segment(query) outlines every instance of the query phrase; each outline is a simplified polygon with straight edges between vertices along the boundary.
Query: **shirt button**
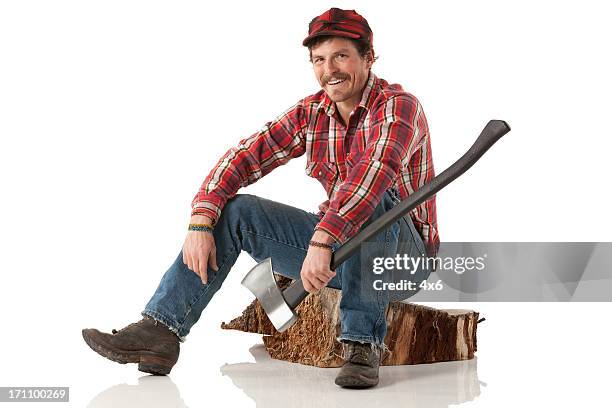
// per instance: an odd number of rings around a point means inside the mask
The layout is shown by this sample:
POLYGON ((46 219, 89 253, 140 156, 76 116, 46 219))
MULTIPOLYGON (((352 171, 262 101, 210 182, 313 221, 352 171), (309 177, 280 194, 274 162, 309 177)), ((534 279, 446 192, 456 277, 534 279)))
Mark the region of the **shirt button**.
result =
POLYGON ((321 171, 318 171, 316 175, 319 176, 321 175, 321 171))

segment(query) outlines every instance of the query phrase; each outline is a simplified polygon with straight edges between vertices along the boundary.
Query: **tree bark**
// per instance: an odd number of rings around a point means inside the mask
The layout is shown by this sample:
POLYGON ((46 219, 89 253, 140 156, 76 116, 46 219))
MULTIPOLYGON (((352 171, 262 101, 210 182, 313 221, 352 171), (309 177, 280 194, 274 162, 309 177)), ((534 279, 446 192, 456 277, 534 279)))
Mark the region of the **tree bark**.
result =
MULTIPOLYGON (((384 342, 389 350, 383 356, 382 365, 396 365, 415 364, 472 359, 477 348, 476 334, 479 312, 457 309, 440 310, 425 306, 401 302, 392 302, 386 310, 387 332, 384 342)), ((271 358, 321 367, 339 367, 342 363, 342 346, 336 339, 340 332, 340 318, 339 307, 341 291, 329 288, 324 288, 315 294, 309 295, 297 308, 298 320, 292 327, 282 333, 276 331, 262 308, 256 300, 244 310, 241 316, 220 325, 224 329, 230 329, 263 334, 263 342, 271 358)), ((280 286, 285 287, 291 281, 287 278, 277 277, 280 286)))

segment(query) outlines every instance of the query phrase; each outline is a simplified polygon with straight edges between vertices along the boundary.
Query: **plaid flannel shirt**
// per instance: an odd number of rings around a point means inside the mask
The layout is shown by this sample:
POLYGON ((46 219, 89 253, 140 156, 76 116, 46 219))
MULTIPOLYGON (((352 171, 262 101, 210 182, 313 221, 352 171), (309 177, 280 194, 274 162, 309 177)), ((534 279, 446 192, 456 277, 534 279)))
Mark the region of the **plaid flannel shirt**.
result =
MULTIPOLYGON (((318 180, 326 190, 329 199, 318 207, 320 220, 315 229, 327 232, 339 243, 343 243, 358 232, 361 226, 371 215, 387 189, 396 188, 402 200, 435 176, 428 127, 420 102, 414 96, 404 91, 399 84, 390 84, 370 72, 360 103, 352 112, 348 125, 344 125, 334 104, 322 90, 301 100, 273 121, 269 122, 258 132, 243 140, 224 154, 206 178, 192 202, 192 214, 206 215, 216 222, 226 202, 236 194, 239 188, 253 183, 290 159, 306 154, 306 174, 318 180)), ((437 227, 435 196, 412 210, 410 215, 426 246, 428 256, 436 255, 440 240, 437 227)))

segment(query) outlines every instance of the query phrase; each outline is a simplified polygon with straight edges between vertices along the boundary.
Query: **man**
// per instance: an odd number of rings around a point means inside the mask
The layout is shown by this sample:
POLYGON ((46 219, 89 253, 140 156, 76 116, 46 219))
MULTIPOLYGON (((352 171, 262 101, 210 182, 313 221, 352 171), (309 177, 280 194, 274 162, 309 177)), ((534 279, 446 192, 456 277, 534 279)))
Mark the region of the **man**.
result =
POLYGON ((179 346, 227 275, 242 249, 247 251, 257 262, 271 256, 276 271, 291 278, 302 278, 306 290, 313 293, 326 286, 342 290, 340 340, 343 344, 345 362, 336 379, 336 384, 344 387, 361 388, 376 386, 386 330, 385 310, 393 295, 362 283, 372 274, 362 270, 376 256, 394 256, 401 247, 412 256, 435 255, 439 242, 434 199, 429 200, 373 239, 335 271, 330 270, 332 251, 433 177, 434 173, 427 122, 418 100, 397 85, 390 85, 370 71, 375 60, 371 30, 366 20, 355 11, 333 8, 310 21, 308 37, 302 43, 308 48, 315 75, 322 89, 315 94, 305 97, 261 130, 226 152, 206 178, 192 202, 192 218, 182 251, 163 277, 158 288, 142 312, 143 319, 111 334, 92 329, 83 330, 84 338, 91 348, 113 361, 139 363, 139 370, 155 374, 168 374, 178 359, 179 346), (302 154, 307 154, 306 173, 323 184, 329 199, 320 205, 318 215, 251 195, 236 194, 240 187, 253 183, 277 167, 302 154))

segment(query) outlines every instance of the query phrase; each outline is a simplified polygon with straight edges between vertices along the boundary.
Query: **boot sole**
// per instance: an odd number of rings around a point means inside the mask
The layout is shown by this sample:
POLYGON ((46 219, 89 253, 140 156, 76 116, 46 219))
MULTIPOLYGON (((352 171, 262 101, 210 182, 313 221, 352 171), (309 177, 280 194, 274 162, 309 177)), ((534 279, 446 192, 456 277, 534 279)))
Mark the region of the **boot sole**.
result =
POLYGON ((138 370, 155 375, 165 375, 169 374, 174 364, 171 360, 163 358, 154 353, 146 351, 136 351, 127 353, 115 350, 108 346, 97 342, 87 334, 84 328, 82 335, 87 345, 94 351, 100 355, 110 360, 121 364, 132 363, 138 363, 138 370))
POLYGON ((369 381, 365 381, 361 379, 349 377, 345 377, 341 378, 337 378, 335 381, 335 384, 344 388, 355 389, 361 389, 374 387, 379 383, 378 379, 369 381))

